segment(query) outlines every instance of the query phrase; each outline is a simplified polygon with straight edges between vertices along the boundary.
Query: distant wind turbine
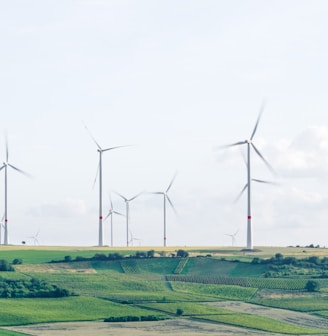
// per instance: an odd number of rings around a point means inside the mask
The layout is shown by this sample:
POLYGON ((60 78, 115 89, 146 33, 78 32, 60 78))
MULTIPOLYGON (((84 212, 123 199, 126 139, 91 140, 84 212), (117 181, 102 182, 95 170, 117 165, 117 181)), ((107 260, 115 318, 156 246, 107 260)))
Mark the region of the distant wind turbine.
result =
POLYGON ((39 242, 37 237, 38 237, 40 230, 40 228, 34 236, 30 236, 29 238, 33 239, 34 246, 35 245, 39 245, 39 242))
POLYGON ((247 145, 247 156, 246 160, 247 170, 247 182, 245 186, 240 194, 238 198, 240 197, 243 192, 247 189, 247 249, 253 250, 252 231, 252 226, 251 205, 251 182, 254 181, 262 183, 270 183, 262 180, 251 179, 251 160, 250 156, 251 150, 252 147, 256 153, 261 159, 272 173, 274 173, 273 169, 269 163, 263 156, 254 144, 253 139, 256 133, 262 114, 264 110, 264 104, 262 104, 256 123, 250 138, 248 140, 240 141, 229 145, 221 146, 219 148, 225 148, 243 145, 247 145))
POLYGON ((109 151, 115 149, 124 147, 128 147, 126 146, 120 146, 112 147, 104 149, 100 146, 91 133, 88 128, 84 125, 87 131, 94 142, 98 148, 97 150, 99 154, 99 163, 98 167, 99 183, 99 233, 98 246, 102 246, 104 245, 103 236, 103 223, 102 204, 102 156, 103 152, 109 151))
POLYGON ((105 222, 108 217, 112 218, 111 219, 111 226, 110 224, 111 230, 111 247, 113 247, 113 215, 116 214, 121 216, 125 216, 119 212, 115 211, 113 207, 113 205, 111 197, 110 198, 110 208, 108 213, 104 220, 105 222))
POLYGON ((135 199, 140 195, 142 194, 142 192, 129 199, 128 199, 124 196, 116 192, 115 193, 123 199, 126 205, 126 238, 127 246, 129 246, 129 241, 130 243, 129 236, 129 228, 130 212, 129 203, 135 199))
POLYGON ((134 237, 130 229, 130 235, 131 237, 129 242, 131 243, 131 246, 134 246, 134 241, 139 241, 139 245, 140 247, 141 239, 134 237))
POLYGON ((232 241, 232 246, 234 246, 236 240, 236 236, 239 231, 238 229, 234 234, 224 234, 227 236, 231 237, 232 241))
POLYGON ((163 195, 163 215, 164 233, 164 241, 163 243, 164 247, 166 246, 167 242, 167 238, 166 219, 166 211, 167 205, 166 201, 168 201, 172 208, 175 213, 177 213, 175 208, 173 204, 168 195, 168 193, 172 186, 174 182, 177 175, 177 172, 173 177, 170 183, 165 191, 155 192, 151 192, 151 194, 156 194, 163 195))
POLYGON ((16 167, 9 163, 9 155, 8 142, 7 135, 5 136, 6 148, 6 160, 0 168, 0 170, 4 169, 5 173, 5 200, 4 221, 4 245, 8 245, 9 241, 8 236, 8 188, 8 177, 7 179, 8 173, 8 167, 12 168, 13 169, 26 176, 31 177, 31 175, 16 167))

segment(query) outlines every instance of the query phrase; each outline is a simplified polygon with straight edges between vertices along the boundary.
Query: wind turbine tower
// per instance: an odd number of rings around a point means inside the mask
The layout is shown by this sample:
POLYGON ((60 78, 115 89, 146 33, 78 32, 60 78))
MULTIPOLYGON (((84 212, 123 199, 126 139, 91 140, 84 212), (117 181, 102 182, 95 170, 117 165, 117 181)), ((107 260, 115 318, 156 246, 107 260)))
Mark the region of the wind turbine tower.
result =
POLYGON ((4 199, 5 203, 4 216, 4 245, 8 245, 9 244, 8 231, 8 167, 9 167, 13 169, 26 176, 30 177, 30 175, 22 170, 16 167, 9 163, 9 153, 7 136, 5 136, 6 146, 6 160, 0 168, 0 170, 4 169, 5 173, 5 194, 4 199))
POLYGON ((251 135, 249 139, 242 141, 237 142, 229 145, 221 146, 221 148, 224 148, 238 146, 246 144, 247 148, 247 156, 246 160, 247 170, 247 183, 243 191, 247 188, 247 249, 252 250, 253 248, 252 229, 251 194, 251 186, 252 188, 251 182, 254 181, 263 183, 267 183, 266 181, 251 179, 251 149, 253 148, 255 152, 261 159, 269 169, 270 171, 274 173, 273 169, 269 163, 263 156, 254 144, 253 140, 257 130, 264 108, 264 104, 262 104, 255 126, 251 135))
POLYGON ((109 217, 111 217, 110 227, 111 233, 111 247, 113 247, 113 215, 116 214, 121 216, 125 216, 119 212, 115 211, 113 207, 113 203, 111 199, 111 196, 110 198, 110 204, 111 206, 107 215, 104 220, 105 220, 109 217))
POLYGON ((166 222, 167 216, 166 212, 167 206, 167 200, 175 213, 176 213, 176 210, 173 204, 168 195, 168 193, 172 186, 177 175, 177 172, 173 177, 169 185, 165 191, 157 192, 151 192, 151 194, 156 194, 163 195, 163 219, 164 229, 163 246, 166 247, 167 243, 167 227, 166 222))
POLYGON ((99 163, 98 167, 99 181, 99 227, 98 242, 98 246, 104 246, 103 231, 103 223, 102 202, 102 155, 104 152, 123 147, 127 147, 125 146, 120 146, 112 147, 104 149, 99 145, 95 139, 86 126, 85 127, 85 128, 88 132, 90 136, 98 148, 97 150, 99 154, 99 163))
POLYGON ((138 197, 141 193, 139 193, 133 197, 129 199, 128 199, 124 196, 116 192, 117 195, 121 197, 124 201, 126 205, 126 240, 127 248, 129 245, 129 240, 130 242, 129 235, 129 228, 130 212, 130 208, 129 206, 131 201, 132 201, 138 197))

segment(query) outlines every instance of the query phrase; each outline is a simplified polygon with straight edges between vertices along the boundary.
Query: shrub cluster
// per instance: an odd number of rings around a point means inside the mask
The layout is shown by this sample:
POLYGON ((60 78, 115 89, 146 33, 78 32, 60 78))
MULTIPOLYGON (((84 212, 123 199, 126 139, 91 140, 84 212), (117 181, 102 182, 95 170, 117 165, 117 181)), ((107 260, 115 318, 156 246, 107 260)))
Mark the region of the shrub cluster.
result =
POLYGON ((72 294, 67 290, 59 287, 55 285, 46 283, 45 281, 41 281, 37 279, 33 278, 28 280, 18 280, 0 279, 0 297, 5 298, 40 298, 45 297, 49 298, 60 297, 66 297, 72 294))
POLYGON ((281 253, 277 253, 275 256, 268 259, 261 259, 257 257, 253 258, 252 263, 255 264, 266 264, 278 266, 287 265, 291 265, 296 267, 309 268, 314 268, 318 267, 323 268, 327 268, 328 270, 328 257, 324 257, 321 259, 317 256, 311 256, 306 258, 284 257, 281 253))
POLYGON ((6 260, 0 259, 0 271, 5 271, 3 272, 10 271, 14 271, 14 269, 10 263, 6 260))
POLYGON ((115 317, 111 317, 104 319, 104 322, 125 322, 142 321, 156 321, 163 320, 163 318, 158 316, 153 315, 149 315, 147 316, 127 316, 115 317))
POLYGON ((74 260, 71 256, 65 256, 63 260, 52 260, 51 263, 68 262, 72 262, 77 261, 75 262, 84 261, 105 261, 120 260, 128 258, 153 258, 154 256, 155 251, 154 250, 150 250, 146 252, 141 252, 137 251, 134 255, 125 256, 118 253, 110 253, 107 255, 103 253, 96 253, 93 257, 87 258, 89 257, 77 256, 76 256, 74 260))

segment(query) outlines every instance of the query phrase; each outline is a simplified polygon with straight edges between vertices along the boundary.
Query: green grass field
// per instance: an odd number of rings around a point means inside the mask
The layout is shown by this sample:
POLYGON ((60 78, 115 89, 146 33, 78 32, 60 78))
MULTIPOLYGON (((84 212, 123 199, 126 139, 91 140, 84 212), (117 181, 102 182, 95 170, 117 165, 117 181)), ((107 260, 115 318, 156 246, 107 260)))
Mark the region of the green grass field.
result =
POLYGON ((0 336, 15 336, 24 335, 28 335, 26 334, 20 333, 12 331, 6 330, 4 330, 0 329, 0 336))
MULTIPOLYGON (((271 258, 276 253, 281 253, 299 258, 313 254, 323 257, 326 249, 278 248, 264 248, 259 252, 244 252, 229 248, 225 249, 189 248, 190 257, 186 259, 161 257, 136 259, 132 258, 106 261, 94 260, 80 262, 48 263, 53 260, 63 260, 65 256, 90 258, 97 254, 118 253, 122 255, 133 255, 140 249, 82 248, 53 248, 0 246, 0 259, 11 261, 19 257, 24 263, 16 266, 16 272, 1 272, 0 277, 13 280, 33 277, 72 291, 76 296, 53 299, 30 299, 0 298, 0 304, 3 308, 0 315, 0 326, 66 321, 93 321, 111 317, 156 315, 174 318, 177 308, 183 309, 183 316, 196 319, 277 333, 292 334, 313 334, 328 333, 328 322, 321 324, 319 329, 285 322, 274 318, 239 312, 203 304, 209 302, 231 301, 252 303, 257 305, 285 309, 286 314, 292 310, 307 313, 306 318, 311 319, 312 314, 328 319, 328 279, 317 279, 321 286, 321 292, 309 293, 304 291, 304 287, 311 274, 290 278, 267 278, 263 277, 270 267, 266 264, 255 264, 250 262, 254 256, 271 258)), ((176 253, 177 247, 156 250, 157 255, 176 253)), ((0 335, 19 335, 0 329, 0 335)), ((151 248, 143 248, 145 252, 151 248)))
MULTIPOLYGON (((149 311, 141 308, 128 305, 122 305, 109 301, 88 297, 68 297, 70 298, 52 299, 0 299, 0 305, 3 307, 0 318, 0 325, 15 325, 35 323, 55 322, 62 321, 87 321, 103 319, 110 316, 116 317, 129 315, 136 316, 142 316, 149 315, 149 311)), ((158 315, 164 315, 156 313, 158 315)))

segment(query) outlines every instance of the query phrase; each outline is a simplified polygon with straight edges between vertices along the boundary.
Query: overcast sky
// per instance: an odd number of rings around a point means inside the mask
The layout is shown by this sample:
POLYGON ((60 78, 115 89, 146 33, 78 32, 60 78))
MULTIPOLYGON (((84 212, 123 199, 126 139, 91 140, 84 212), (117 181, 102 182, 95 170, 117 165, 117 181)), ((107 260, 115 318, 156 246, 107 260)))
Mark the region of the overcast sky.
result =
MULTIPOLYGON (((317 245, 328 246, 328 65, 328 2, 323 0, 234 0, 174 1, 138 0, 96 1, 0 0, 0 134, 0 159, 5 160, 5 130, 8 134, 9 162, 32 175, 32 180, 14 170, 8 171, 8 212, 9 244, 33 243, 35 234, 40 245, 63 245, 92 246, 98 244, 98 182, 94 185, 98 163, 97 147, 85 129, 84 123, 103 148, 125 145, 134 145, 103 153, 104 216, 109 212, 109 191, 117 191, 129 199, 142 191, 164 191, 177 171, 178 173, 169 194, 179 216, 167 207, 167 246, 230 246, 233 240, 227 235, 236 233, 235 244, 242 247, 246 245, 246 194, 233 203, 246 183, 245 147, 219 150, 215 147, 250 138, 262 103, 267 102, 254 140, 257 147, 278 173, 274 176, 252 151, 252 178, 274 181, 276 185, 252 184, 253 242, 255 246, 317 245)), ((130 203, 130 225, 133 245, 158 246, 163 245, 163 201, 160 195, 143 194, 130 203)), ((114 246, 126 245, 125 217, 114 216, 114 246)), ((0 173, 0 212, 4 212, 4 169, 0 173)), ((116 194, 112 195, 115 210, 125 213, 124 203, 116 194)), ((110 244, 110 220, 104 222, 104 244, 110 244)))

